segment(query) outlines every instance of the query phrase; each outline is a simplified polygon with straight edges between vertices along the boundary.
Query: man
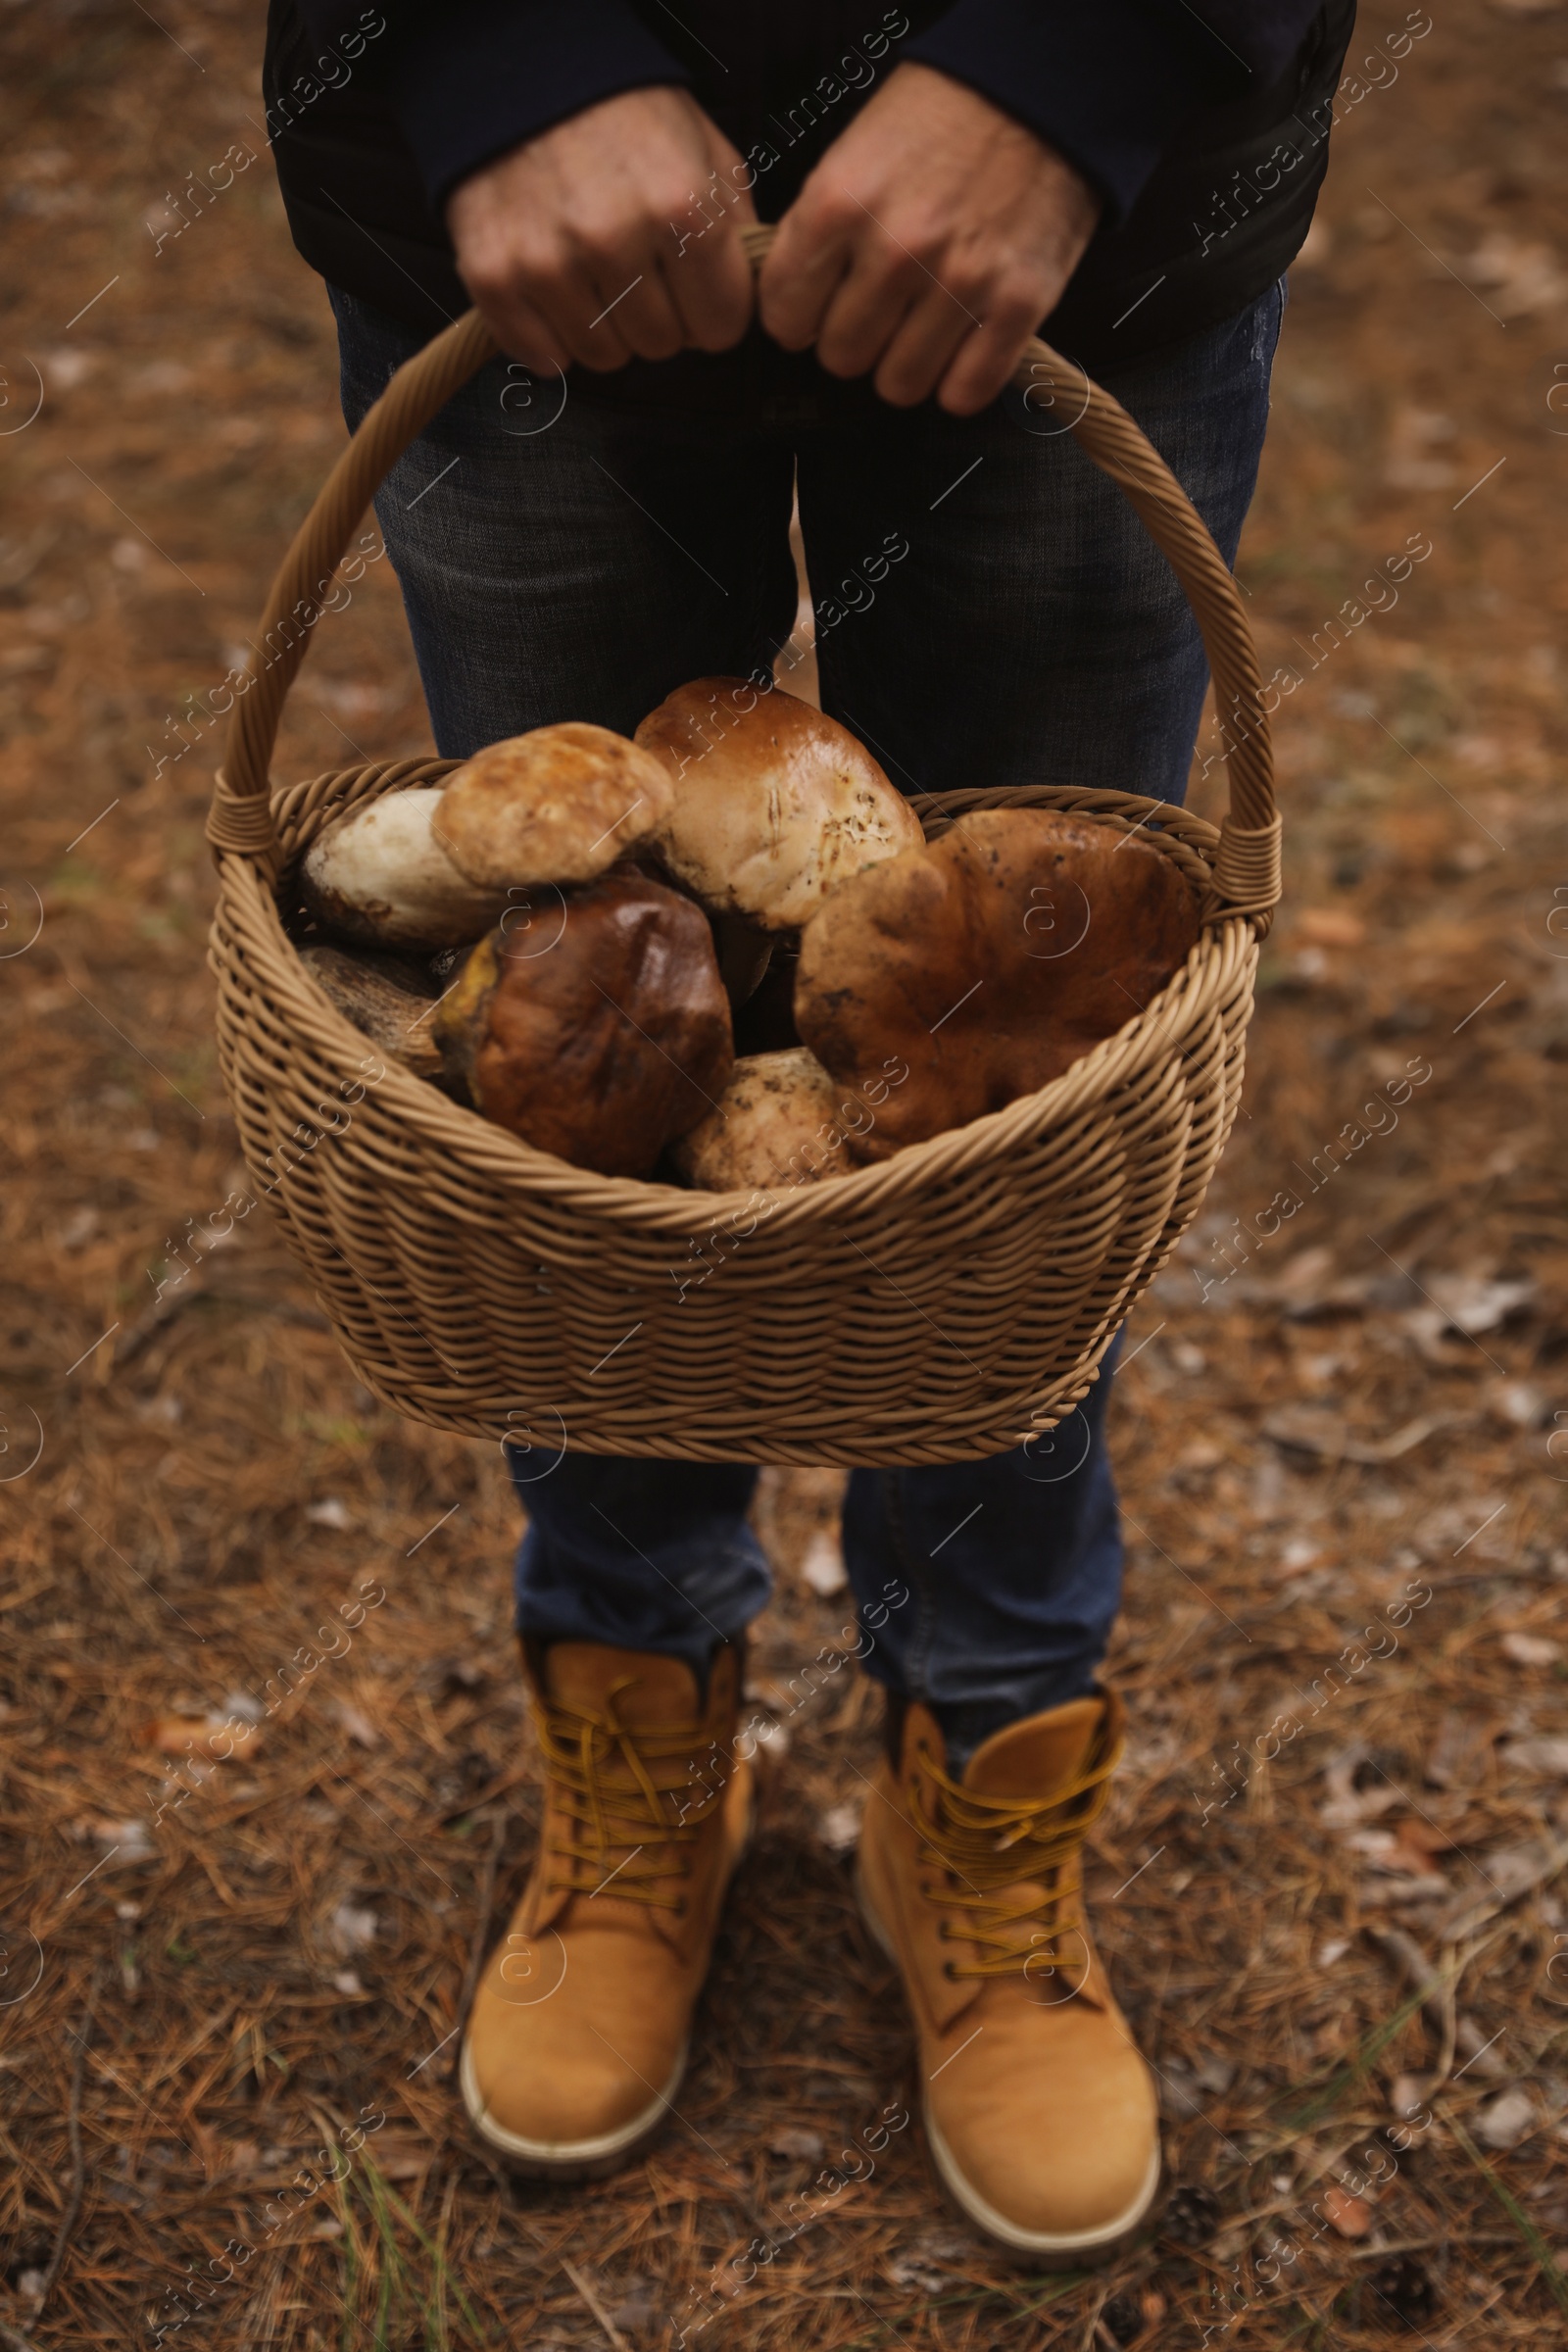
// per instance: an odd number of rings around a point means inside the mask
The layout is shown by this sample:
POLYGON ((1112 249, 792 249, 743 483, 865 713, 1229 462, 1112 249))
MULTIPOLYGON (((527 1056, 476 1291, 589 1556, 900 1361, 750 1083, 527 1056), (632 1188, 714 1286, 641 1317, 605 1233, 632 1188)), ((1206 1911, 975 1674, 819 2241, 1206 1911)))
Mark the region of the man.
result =
MULTIPOLYGON (((377 509, 399 574, 439 747, 451 756, 550 720, 587 718, 624 731, 686 678, 740 672, 765 685, 793 623, 792 489, 817 602, 821 698, 906 789, 1051 780, 1182 798, 1206 677, 1198 635, 1167 566, 1069 437, 1060 388, 1023 401, 1004 388, 1037 326, 1116 391, 1169 461, 1231 560, 1254 480, 1287 265, 1306 233, 1352 1, 968 0, 890 11, 827 0, 781 9, 612 0, 366 10, 273 0, 267 60, 269 117, 296 243, 331 284, 351 425, 418 343, 473 300, 507 355, 459 395, 390 476, 377 509), (756 287, 736 229, 760 215, 781 225, 756 287)), ((1117 1758, 1120 1707, 1095 1677, 1119 1598, 1121 1552, 1102 1430, 1109 1376, 1052 1439, 978 1464, 853 1474, 844 1536, 869 1670, 887 1688, 888 1763, 866 1808, 858 1872, 867 1926, 900 1964, 916 2029, 929 2149, 958 2203, 1002 2243, 1048 2264, 1102 2260, 1145 2219, 1159 2184, 1156 2102, 1083 1919, 1080 1851, 1117 1758)), ((740 1726, 745 1627, 766 1598, 766 1564, 746 1521, 754 1468, 513 1454, 530 1525, 517 1561, 518 1614, 547 1787, 533 1878, 473 2003, 461 2079, 476 2129, 523 2168, 571 2179, 621 2163, 662 2124, 676 2093, 725 1886, 749 1833, 755 1743, 740 1726)))

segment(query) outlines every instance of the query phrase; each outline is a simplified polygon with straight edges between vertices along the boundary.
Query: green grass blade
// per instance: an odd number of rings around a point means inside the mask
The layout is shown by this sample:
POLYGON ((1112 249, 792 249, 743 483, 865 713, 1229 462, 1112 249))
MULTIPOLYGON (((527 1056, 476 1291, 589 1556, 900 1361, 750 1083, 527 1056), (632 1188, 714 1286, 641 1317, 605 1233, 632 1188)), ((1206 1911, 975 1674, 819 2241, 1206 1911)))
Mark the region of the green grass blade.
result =
POLYGON ((1499 2175, 1481 2153, 1462 2127, 1450 2114, 1443 2118, 1461 2148, 1482 2176, 1496 2201, 1509 2216, 1532 2254, 1549 2290, 1562 2311, 1568 2317, 1568 2283, 1554 2259, 1550 2248, 1499 2175))

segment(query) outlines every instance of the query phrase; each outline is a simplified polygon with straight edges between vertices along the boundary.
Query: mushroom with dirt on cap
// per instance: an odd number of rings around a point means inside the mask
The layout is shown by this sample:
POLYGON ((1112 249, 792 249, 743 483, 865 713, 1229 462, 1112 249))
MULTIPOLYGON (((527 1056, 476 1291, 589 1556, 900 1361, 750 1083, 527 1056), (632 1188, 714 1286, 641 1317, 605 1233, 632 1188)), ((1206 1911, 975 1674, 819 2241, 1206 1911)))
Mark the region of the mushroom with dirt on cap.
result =
POLYGON ((930 843, 862 873, 831 896, 804 931, 793 1005, 798 1032, 829 1072, 848 1080, 891 1050, 906 1059, 911 1076, 851 1149, 862 1159, 882 1159, 904 1146, 967 1123, 1046 1085, 1148 1006, 1196 946, 1200 930, 1200 894, 1176 858, 1145 834, 1045 809, 986 809, 964 815, 930 843))
POLYGON ((666 819, 675 799, 664 765, 627 738, 589 722, 568 721, 547 725, 485 747, 449 777, 432 821, 434 835, 460 869, 474 882, 498 886, 582 883, 605 871, 666 819))
POLYGON ((921 844, 922 828, 906 800, 856 737, 819 710, 777 688, 763 691, 743 678, 709 677, 681 686, 641 721, 634 740, 662 761, 673 786, 673 805, 652 838, 668 870, 717 917, 738 918, 758 932, 775 935, 797 929, 811 917, 830 892, 867 865, 921 844))
POLYGON ((671 1147, 671 1161, 696 1189, 718 1193, 744 1189, 788 1188, 843 1173, 849 1164, 844 1150, 845 1133, 837 1117, 843 1091, 809 1052, 799 1048, 738 1057, 725 1090, 696 1127, 671 1147))
POLYGON ((590 881, 646 837, 669 810, 673 796, 663 765, 624 737, 592 724, 564 721, 485 747, 441 784, 392 791, 348 812, 325 827, 306 854, 300 876, 303 910, 333 937, 382 949, 430 950, 469 943, 494 926, 516 891, 590 881))

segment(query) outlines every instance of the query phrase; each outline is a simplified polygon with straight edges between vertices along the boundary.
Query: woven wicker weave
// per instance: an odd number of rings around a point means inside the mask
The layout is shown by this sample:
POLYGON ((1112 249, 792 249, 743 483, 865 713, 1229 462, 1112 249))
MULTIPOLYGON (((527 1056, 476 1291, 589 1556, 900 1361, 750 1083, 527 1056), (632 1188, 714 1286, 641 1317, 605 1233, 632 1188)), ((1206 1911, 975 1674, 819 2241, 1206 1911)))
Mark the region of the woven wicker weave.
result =
POLYGON ((1222 710, 1239 714, 1223 826, 1135 796, 1050 788, 951 792, 915 804, 930 836, 977 807, 1066 808, 1126 832, 1159 814, 1152 839, 1204 887, 1206 925, 1186 965, 1149 1007, 1041 1092, 849 1177, 773 1195, 705 1195, 586 1172, 533 1150, 375 1054, 314 985, 283 930, 272 885, 326 822, 360 801, 447 774, 452 762, 419 759, 339 771, 273 793, 268 775, 279 713, 338 563, 384 472, 495 347, 472 314, 425 347, 393 380, 333 469, 278 573, 259 635, 277 650, 243 692, 209 823, 220 879, 211 956, 218 976, 220 1056, 253 1177, 278 1213, 357 1373, 379 1397, 419 1421, 535 1447, 542 1474, 562 1449, 695 1460, 910 1464, 980 1458, 1050 1428, 1087 1391, 1111 1335, 1196 1213, 1236 1112, 1259 935, 1279 895, 1279 829, 1255 661, 1236 589, 1206 531, 1167 468, 1118 404, 1042 343, 1032 344, 1016 376, 1037 406, 1060 399, 1063 427, 1123 489, 1174 566, 1201 626, 1222 710))

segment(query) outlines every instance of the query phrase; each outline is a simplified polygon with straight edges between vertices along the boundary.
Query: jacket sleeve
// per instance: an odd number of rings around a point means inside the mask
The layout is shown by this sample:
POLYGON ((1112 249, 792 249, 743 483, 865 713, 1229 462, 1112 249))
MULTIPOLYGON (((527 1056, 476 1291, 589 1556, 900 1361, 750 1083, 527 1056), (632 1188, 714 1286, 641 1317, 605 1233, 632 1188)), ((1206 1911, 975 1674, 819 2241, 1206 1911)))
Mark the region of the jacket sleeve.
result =
POLYGON ((903 54, 954 76, 1016 117, 1073 164, 1105 201, 1107 226, 1123 220, 1173 136, 1195 111, 1262 92, 1283 74, 1320 10, 1320 0, 1202 0, 1199 8, 1180 0, 958 0, 932 26, 908 43, 903 54))
MULTIPOLYGON (((438 210, 455 185, 482 165, 575 113, 625 90, 659 84, 689 85, 689 72, 642 22, 627 0, 447 0, 446 6, 388 8, 392 36, 386 61, 386 88, 400 125, 413 150, 432 205, 438 210)), ((329 13, 333 0, 306 2, 307 18, 329 13)))

